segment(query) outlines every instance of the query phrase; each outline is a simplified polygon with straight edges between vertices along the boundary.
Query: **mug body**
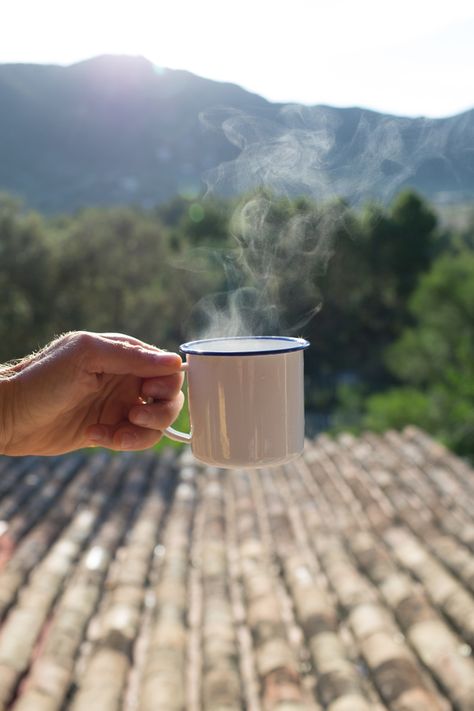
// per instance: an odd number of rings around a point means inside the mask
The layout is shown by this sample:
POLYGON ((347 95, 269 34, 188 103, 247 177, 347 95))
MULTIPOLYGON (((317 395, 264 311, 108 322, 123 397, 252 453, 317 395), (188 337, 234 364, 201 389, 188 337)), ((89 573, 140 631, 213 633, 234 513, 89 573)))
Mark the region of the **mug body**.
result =
POLYGON ((304 407, 303 350, 309 344, 301 339, 268 338, 263 337, 251 339, 216 339, 185 344, 180 348, 187 356, 189 406, 192 432, 192 451, 197 458, 214 466, 228 468, 261 467, 285 463, 301 454, 304 442, 304 407))

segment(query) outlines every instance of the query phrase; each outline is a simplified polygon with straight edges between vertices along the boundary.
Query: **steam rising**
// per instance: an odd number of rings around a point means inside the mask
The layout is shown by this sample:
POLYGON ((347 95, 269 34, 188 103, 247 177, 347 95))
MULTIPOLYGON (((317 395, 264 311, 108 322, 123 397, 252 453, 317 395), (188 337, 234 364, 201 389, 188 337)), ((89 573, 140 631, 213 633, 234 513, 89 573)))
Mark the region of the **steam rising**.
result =
POLYGON ((316 280, 326 269, 333 252, 333 244, 338 223, 342 226, 346 207, 338 201, 320 211, 308 203, 302 203, 299 210, 288 200, 278 200, 265 194, 258 194, 243 200, 233 214, 230 228, 236 247, 222 259, 229 291, 208 296, 200 301, 192 316, 193 337, 209 338, 227 336, 266 335, 291 335, 299 332, 308 321, 320 310, 321 302, 316 280))
MULTIPOLYGON (((240 152, 234 160, 222 164, 206 175, 207 194, 236 195, 251 195, 239 203, 230 226, 236 248, 222 260, 229 289, 224 293, 206 296, 197 306, 191 318, 192 337, 210 338, 224 336, 269 335, 290 335, 300 331, 322 306, 316 278, 324 273, 334 250, 335 235, 344 225, 347 208, 370 198, 389 200, 426 159, 441 158, 447 137, 442 130, 432 131, 433 121, 422 119, 413 127, 413 122, 392 116, 382 120, 375 114, 350 109, 342 115, 328 107, 307 107, 287 105, 277 113, 249 115, 235 109, 217 109, 201 117, 206 128, 221 131, 240 152), (299 210, 284 209, 284 199, 304 196, 313 199, 299 210)), ((196 267, 199 260, 192 256, 196 267)))
POLYGON ((201 117, 208 130, 220 130, 241 152, 235 160, 223 164, 207 174, 208 191, 226 194, 239 194, 257 187, 264 187, 288 196, 306 195, 320 201, 339 197, 354 205, 371 197, 388 200, 428 161, 445 161, 445 147, 449 139, 449 126, 441 120, 420 118, 416 120, 390 116, 383 118, 372 112, 349 108, 343 112, 327 107, 306 107, 299 105, 287 105, 269 117, 262 115, 249 115, 235 109, 217 109, 201 117))

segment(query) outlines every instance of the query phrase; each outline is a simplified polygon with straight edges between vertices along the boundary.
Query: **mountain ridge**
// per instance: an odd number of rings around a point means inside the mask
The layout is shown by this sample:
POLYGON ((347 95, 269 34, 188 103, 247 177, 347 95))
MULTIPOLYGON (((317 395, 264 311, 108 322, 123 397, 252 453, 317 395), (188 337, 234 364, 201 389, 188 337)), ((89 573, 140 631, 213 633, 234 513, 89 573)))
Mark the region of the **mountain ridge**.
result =
POLYGON ((70 211, 88 205, 108 205, 132 203, 150 207, 180 194, 198 198, 209 184, 217 193, 229 195, 262 185, 290 195, 307 194, 322 200, 337 194, 358 201, 371 197, 384 200, 403 187, 412 187, 434 202, 461 203, 474 197, 474 108, 452 116, 433 119, 403 117, 358 107, 311 106, 273 103, 230 82, 217 82, 183 70, 159 68, 142 57, 104 55, 70 65, 0 64, 0 189, 21 196, 27 205, 47 213, 70 211))

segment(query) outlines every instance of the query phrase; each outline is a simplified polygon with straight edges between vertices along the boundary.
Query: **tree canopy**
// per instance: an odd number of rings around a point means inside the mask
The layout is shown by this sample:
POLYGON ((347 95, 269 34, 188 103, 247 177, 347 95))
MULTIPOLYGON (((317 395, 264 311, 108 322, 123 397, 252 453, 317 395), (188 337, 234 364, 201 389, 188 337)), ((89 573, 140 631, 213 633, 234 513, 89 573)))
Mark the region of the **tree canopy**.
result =
POLYGON ((414 325, 404 330, 399 339, 387 349, 386 359, 390 369, 404 385, 369 398, 365 423, 368 427, 379 430, 413 421, 437 435, 458 451, 468 454, 474 452, 474 252, 463 249, 460 253, 444 255, 437 260, 430 271, 421 277, 419 284, 409 303, 409 310, 415 321, 414 325))
POLYGON ((317 204, 306 198, 288 199, 261 191, 233 200, 187 200, 179 197, 158 208, 122 207, 84 210, 50 219, 27 209, 7 195, 0 198, 0 363, 38 348, 58 333, 75 329, 126 332, 171 350, 184 340, 209 334, 222 335, 231 331, 305 336, 313 345, 306 355, 306 399, 308 408, 341 427, 384 429, 413 422, 434 433, 459 451, 473 454, 474 272, 474 220, 462 230, 441 229, 434 210, 414 192, 403 192, 387 207, 372 203, 357 211, 341 201, 317 204))

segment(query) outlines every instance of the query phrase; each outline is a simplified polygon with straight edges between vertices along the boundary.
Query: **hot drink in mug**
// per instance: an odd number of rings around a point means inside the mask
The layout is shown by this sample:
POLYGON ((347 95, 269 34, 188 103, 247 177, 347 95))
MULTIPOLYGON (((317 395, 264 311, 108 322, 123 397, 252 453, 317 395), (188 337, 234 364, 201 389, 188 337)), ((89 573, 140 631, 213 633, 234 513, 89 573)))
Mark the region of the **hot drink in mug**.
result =
POLYGON ((187 356, 183 368, 187 373, 191 434, 183 433, 169 427, 163 432, 174 440, 191 443, 193 454, 203 462, 222 468, 250 468, 277 465, 290 461, 302 453, 304 441, 304 402, 303 351, 310 345, 305 339, 281 337, 234 337, 201 340, 183 344, 179 350, 187 356))

